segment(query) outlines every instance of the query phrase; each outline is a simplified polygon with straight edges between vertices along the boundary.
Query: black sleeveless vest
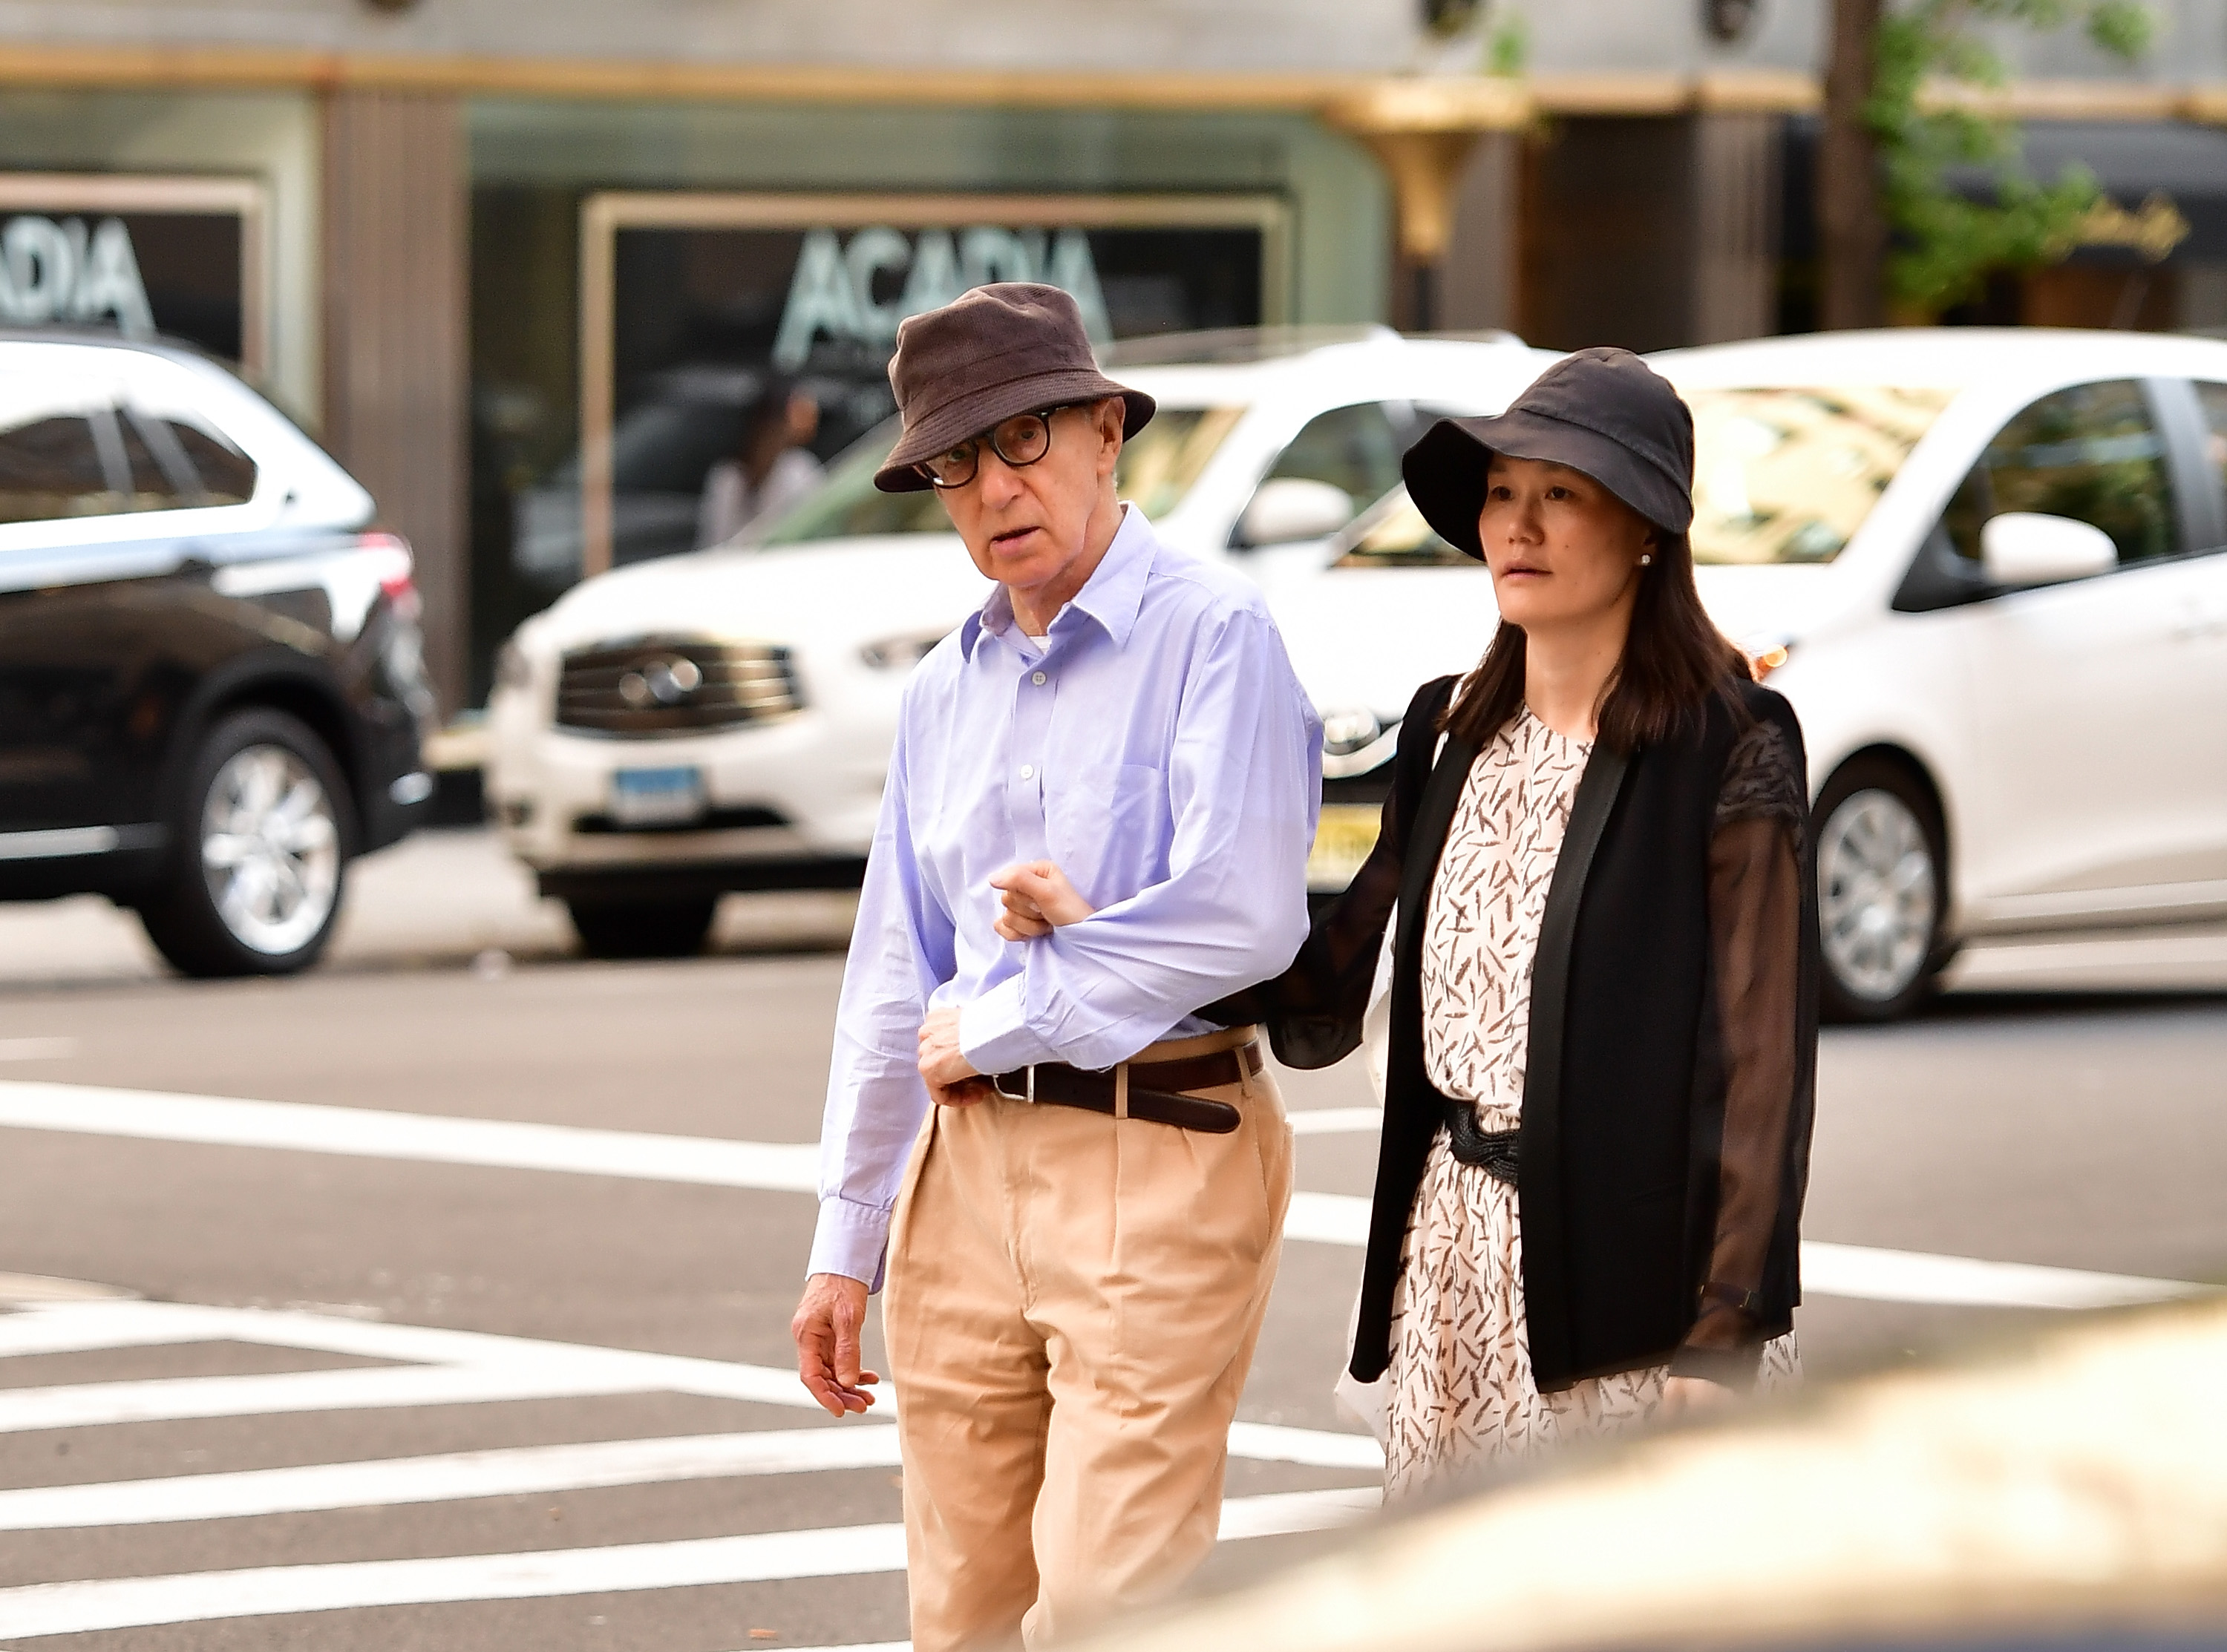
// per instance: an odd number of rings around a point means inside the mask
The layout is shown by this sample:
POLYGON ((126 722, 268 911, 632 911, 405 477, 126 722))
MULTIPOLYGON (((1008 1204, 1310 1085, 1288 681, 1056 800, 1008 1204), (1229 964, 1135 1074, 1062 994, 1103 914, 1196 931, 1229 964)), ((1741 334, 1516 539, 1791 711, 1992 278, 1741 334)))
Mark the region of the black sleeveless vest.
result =
MULTIPOLYGON (((1713 698, 1700 730, 1625 756, 1598 744, 1581 779, 1544 910, 1534 963, 1518 1187, 1531 1361, 1539 1389, 1552 1392, 1584 1378, 1668 1362, 1694 1322, 1713 1240, 1726 1071, 1717 1022, 1707 903, 1709 855, 1720 785, 1739 729, 1728 707, 1713 698)), ((1387 1368, 1392 1305, 1412 1204, 1445 1104, 1425 1072, 1420 978, 1423 922, 1439 859, 1477 749, 1451 737, 1433 763, 1431 737, 1456 679, 1428 684, 1411 709, 1395 777, 1407 821, 1395 935, 1386 1112, 1351 1373, 1371 1381, 1387 1368)), ((1764 1336, 1785 1332, 1799 1296, 1798 1231, 1814 1096, 1817 933, 1813 878, 1805 871, 1799 995, 1802 1017, 1786 1171, 1757 1317, 1764 1336)), ((1773 691, 1741 685, 1749 715, 1780 724, 1799 760, 1801 732, 1790 706, 1773 691)))

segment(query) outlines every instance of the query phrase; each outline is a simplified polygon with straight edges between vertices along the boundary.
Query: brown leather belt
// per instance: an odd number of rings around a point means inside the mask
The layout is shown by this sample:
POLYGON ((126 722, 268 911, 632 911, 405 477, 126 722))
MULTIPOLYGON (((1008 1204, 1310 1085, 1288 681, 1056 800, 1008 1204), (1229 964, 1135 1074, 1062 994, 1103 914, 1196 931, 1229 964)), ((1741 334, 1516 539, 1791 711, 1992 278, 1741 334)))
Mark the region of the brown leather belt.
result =
MULTIPOLYGON (((1242 1115, 1234 1105, 1184 1093, 1234 1085, 1264 1070, 1265 1059, 1257 1039, 1235 1049, 1170 1061, 1127 1063, 1127 1116, 1205 1133, 1228 1133, 1237 1129, 1242 1115)), ((1070 1107, 1110 1115, 1116 1113, 1117 1068, 1101 1071, 1077 1068, 1063 1063, 1043 1063, 991 1076, 992 1086, 999 1095, 1012 1100, 1070 1107)))

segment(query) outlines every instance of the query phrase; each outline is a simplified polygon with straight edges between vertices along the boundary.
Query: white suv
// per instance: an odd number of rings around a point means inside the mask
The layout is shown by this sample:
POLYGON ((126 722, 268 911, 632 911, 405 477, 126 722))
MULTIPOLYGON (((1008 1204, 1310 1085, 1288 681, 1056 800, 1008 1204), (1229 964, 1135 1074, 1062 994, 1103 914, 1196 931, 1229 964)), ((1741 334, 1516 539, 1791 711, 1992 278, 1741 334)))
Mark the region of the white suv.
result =
MULTIPOLYGON (((895 436, 885 428, 838 460, 822 489, 760 535, 723 547, 627 567, 585 582, 521 628, 502 653, 489 713, 489 811, 546 893, 566 900, 585 946, 603 955, 687 953, 699 946, 722 891, 855 883, 872 836, 903 679, 916 660, 983 602, 987 590, 931 494, 878 494, 871 479, 895 436)), ((1109 360, 1111 371, 1157 398, 1158 415, 1123 451, 1118 485, 1171 545, 1251 571, 1273 592, 1302 571, 1320 570, 1328 539, 1398 480, 1401 453, 1434 416, 1496 411, 1554 358, 1509 338, 1417 341, 1369 328, 1335 337, 1272 333, 1157 343, 1160 363, 1109 360)), ((1374 725, 1332 726, 1333 746, 1367 745, 1374 725)))

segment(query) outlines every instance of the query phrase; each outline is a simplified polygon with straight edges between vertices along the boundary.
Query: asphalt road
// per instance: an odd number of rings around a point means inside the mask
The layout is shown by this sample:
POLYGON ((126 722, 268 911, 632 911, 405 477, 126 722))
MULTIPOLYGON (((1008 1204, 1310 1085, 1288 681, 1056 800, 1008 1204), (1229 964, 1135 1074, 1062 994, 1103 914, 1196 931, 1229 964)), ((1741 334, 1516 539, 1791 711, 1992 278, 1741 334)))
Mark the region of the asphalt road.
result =
MULTIPOLYGON (((646 1649, 691 1652, 890 1643, 904 1635, 896 1471, 880 1423, 831 1424, 800 1405, 785 1331, 810 1236, 809 1156, 781 1150, 816 1134, 839 961, 840 903, 766 903, 725 915, 720 957, 615 966, 568 959, 560 920, 520 899, 443 897, 361 918, 335 967, 290 983, 185 984, 160 977, 109 915, 81 907, 0 915, 0 1647, 646 1649), (244 1109, 194 1097, 297 1104, 244 1109)), ((1828 1033, 1809 1227, 1827 1278, 1798 1324, 1811 1373, 1828 1379, 2025 1332, 2082 1295, 2097 1273, 2227 1284, 2227 991, 2141 994, 1955 993, 1910 1026, 1828 1033), (2036 1264, 2078 1274, 1977 1271, 1941 1258, 2036 1264)), ((1371 1170, 1363 1078, 1352 1064, 1285 1081, 1302 1135, 1299 1187, 1318 1197, 1295 1221, 1233 1460, 1222 1577, 1321 1539, 1273 1534, 1330 1522, 1375 1483, 1366 1445, 1329 1399, 1358 1262, 1350 1223, 1371 1170)), ((470 867, 478 847, 433 845, 420 854, 470 867)))

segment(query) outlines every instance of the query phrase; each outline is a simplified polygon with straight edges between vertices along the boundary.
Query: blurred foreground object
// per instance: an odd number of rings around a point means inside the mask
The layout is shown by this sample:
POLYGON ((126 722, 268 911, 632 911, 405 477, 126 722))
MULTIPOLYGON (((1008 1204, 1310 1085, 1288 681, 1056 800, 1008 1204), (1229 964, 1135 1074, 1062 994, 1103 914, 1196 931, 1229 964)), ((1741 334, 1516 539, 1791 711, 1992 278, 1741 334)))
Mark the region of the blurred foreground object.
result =
POLYGON ((1307 1652, 1382 1648, 1441 1652, 1680 1644, 1845 1647, 1879 1641, 1906 1644, 2227 1646, 2227 1300, 2088 1322, 2015 1355, 1940 1372, 1881 1377, 1820 1394, 1804 1408, 1573 1459, 1533 1479, 1370 1531, 1346 1549, 1217 1599, 1089 1643, 1139 1652, 1246 1647, 1307 1652))

